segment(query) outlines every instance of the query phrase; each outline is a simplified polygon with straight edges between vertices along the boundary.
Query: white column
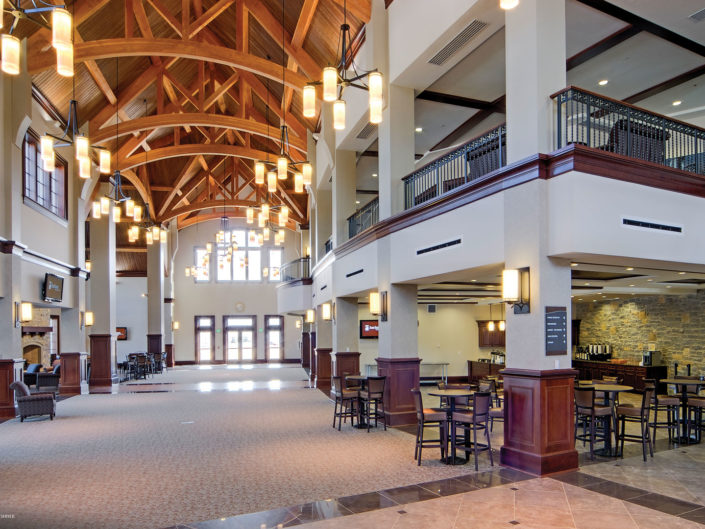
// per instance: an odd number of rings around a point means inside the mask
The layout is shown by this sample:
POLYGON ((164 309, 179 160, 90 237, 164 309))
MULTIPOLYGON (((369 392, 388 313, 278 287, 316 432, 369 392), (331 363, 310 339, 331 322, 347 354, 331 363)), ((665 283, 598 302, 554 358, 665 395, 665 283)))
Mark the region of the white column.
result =
POLYGON ((148 305, 147 318, 148 316, 147 334, 148 350, 151 352, 161 352, 163 347, 164 327, 163 313, 164 297, 164 255, 165 249, 163 244, 157 238, 153 244, 147 246, 147 273, 148 305))
POLYGON ((356 207, 355 203, 356 197, 356 151, 337 150, 335 157, 335 166, 333 175, 332 192, 333 246, 337 247, 348 239, 348 224, 347 220, 355 211, 356 207))
POLYGON ((379 141, 379 215, 380 221, 404 210, 403 189, 402 178, 414 171, 415 156, 414 117, 414 89, 389 84, 386 96, 386 106, 383 112, 383 120, 379 127, 378 137, 379 141))
POLYGON ((316 213, 315 217, 316 225, 316 236, 317 262, 321 260, 325 255, 325 243, 331 237, 332 231, 332 194, 330 189, 318 189, 316 193, 316 213))
POLYGON ((90 309, 94 314, 94 325, 90 330, 90 334, 115 334, 116 318, 116 237, 112 207, 110 212, 99 219, 90 219, 90 243, 92 268, 91 273, 91 305, 90 309))
POLYGON ((356 352, 358 348, 358 302, 357 298, 340 297, 335 299, 335 318, 332 328, 332 348, 334 352, 356 352))
POLYGON ((521 0, 516 8, 506 11, 505 24, 507 144, 507 162, 511 163, 540 152, 547 153, 553 151, 552 125, 553 119, 553 101, 548 96, 566 87, 565 0, 521 0))

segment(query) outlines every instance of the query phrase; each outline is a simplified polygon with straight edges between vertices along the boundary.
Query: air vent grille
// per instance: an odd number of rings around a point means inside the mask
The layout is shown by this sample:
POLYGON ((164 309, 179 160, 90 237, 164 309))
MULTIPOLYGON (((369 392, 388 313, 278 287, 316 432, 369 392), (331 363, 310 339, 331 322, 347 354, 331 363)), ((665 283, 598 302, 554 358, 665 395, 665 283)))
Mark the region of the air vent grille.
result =
POLYGON ((487 26, 487 23, 475 19, 443 48, 427 62, 437 65, 442 65, 459 50, 487 26))
POLYGON ((416 251, 417 255, 423 255, 423 254, 435 251, 452 246, 456 245, 461 244, 462 240, 459 238, 448 242, 442 243, 432 246, 418 250, 416 251))
POLYGON ((640 220, 634 219, 622 218, 623 225, 639 228, 648 229, 679 233, 682 233, 682 227, 678 226, 667 225, 663 224, 640 220))
POLYGON ((704 8, 690 15, 689 18, 697 22, 699 22, 705 20, 705 8, 704 8))
POLYGON ((366 139, 371 135, 377 130, 377 125, 375 124, 369 123, 358 133, 357 138, 360 139, 366 139))
POLYGON ((430 313, 434 313, 436 312, 437 308, 436 304, 428 304, 427 307, 427 312, 430 313))

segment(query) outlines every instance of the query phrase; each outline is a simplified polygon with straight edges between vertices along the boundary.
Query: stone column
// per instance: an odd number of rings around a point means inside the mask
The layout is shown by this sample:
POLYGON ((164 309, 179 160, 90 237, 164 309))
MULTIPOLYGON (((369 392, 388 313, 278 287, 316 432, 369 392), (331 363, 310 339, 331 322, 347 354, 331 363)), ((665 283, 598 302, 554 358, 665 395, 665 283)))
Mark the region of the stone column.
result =
POLYGON ((335 317, 332 328, 333 374, 341 377, 345 374, 360 374, 360 367, 358 345, 358 303, 357 298, 338 297, 335 302, 335 317))
POLYGON ((164 245, 156 240, 153 244, 147 246, 147 277, 148 299, 148 308, 147 315, 148 319, 147 334, 147 345, 148 353, 158 353, 162 352, 163 339, 164 333, 163 309, 164 303, 164 245))
POLYGON ((90 221, 90 241, 92 269, 91 274, 91 309, 94 315, 94 324, 90 329, 90 345, 91 367, 89 384, 91 392, 109 391, 113 382, 117 382, 116 369, 116 349, 115 345, 116 331, 116 237, 112 207, 109 214, 90 221))
POLYGON ((379 168, 378 172, 379 186, 379 218, 382 220, 402 211, 404 207, 404 194, 402 178, 414 171, 415 155, 414 92, 412 88, 403 87, 389 84, 386 96, 386 106, 383 112, 383 120, 379 127, 378 135, 379 141, 379 168))
POLYGON ((348 240, 348 224, 347 219, 355 212, 356 206, 355 202, 356 198, 356 153, 353 151, 337 150, 335 156, 335 167, 333 175, 332 192, 332 209, 333 229, 332 238, 334 248, 348 240))
MULTIPOLYGON (((577 468, 578 460, 573 434, 573 377, 578 373, 570 368, 571 275, 568 263, 553 260, 548 257, 549 203, 547 180, 537 180, 504 192, 505 236, 505 267, 510 268, 528 268, 530 276, 530 313, 520 314, 507 310, 506 339, 507 368, 503 369, 505 404, 504 444, 501 450, 501 464, 539 474, 544 474, 577 468), (565 354, 557 356, 546 355, 546 315, 548 307, 563 307, 566 312, 568 341, 565 354)), ((513 162, 530 155, 551 150, 552 104, 549 95, 565 86, 565 16, 563 0, 522 0, 517 8, 506 13, 508 162, 513 162)))

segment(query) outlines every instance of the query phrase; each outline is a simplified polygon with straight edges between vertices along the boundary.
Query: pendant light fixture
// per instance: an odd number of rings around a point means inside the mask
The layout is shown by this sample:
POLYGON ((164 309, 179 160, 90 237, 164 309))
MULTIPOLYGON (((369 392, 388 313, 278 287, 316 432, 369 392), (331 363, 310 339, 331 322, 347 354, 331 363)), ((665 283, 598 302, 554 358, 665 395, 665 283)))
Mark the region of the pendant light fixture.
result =
POLYGON ((334 130, 345 130, 345 102, 342 98, 343 92, 348 86, 369 91, 369 123, 377 124, 382 121, 383 95, 383 76, 378 70, 363 71, 357 67, 352 54, 352 38, 350 34, 350 27, 347 23, 347 6, 344 0, 343 5, 343 23, 340 27, 340 55, 335 65, 324 68, 321 82, 309 83, 303 90, 304 117, 313 117, 315 113, 315 84, 322 84, 322 97, 324 102, 333 102, 334 130), (348 77, 349 72, 353 72, 352 77, 348 77), (367 85, 363 82, 366 77, 367 85))
POLYGON ((490 320, 488 323, 488 331, 493 332, 495 331, 495 324, 492 318, 492 304, 489 305, 490 311, 490 320))
POLYGON ((519 2, 519 0, 500 0, 500 7, 504 10, 509 10, 514 8, 518 6, 519 2))
POLYGON ((13 16, 13 21, 8 34, 3 34, 1 38, 2 57, 1 70, 10 75, 18 75, 20 71, 20 59, 21 49, 20 40, 12 34, 16 28, 20 20, 28 21, 45 28, 51 29, 52 33, 51 46, 56 49, 57 59, 57 72, 63 76, 73 76, 73 41, 72 37, 73 23, 73 15, 67 10, 65 5, 52 5, 42 0, 38 2, 34 0, 30 3, 31 7, 23 8, 20 0, 7 0, 8 7, 4 8, 6 0, 2 0, 0 14, 8 13, 13 16), (51 26, 49 26, 43 13, 51 13, 51 26))

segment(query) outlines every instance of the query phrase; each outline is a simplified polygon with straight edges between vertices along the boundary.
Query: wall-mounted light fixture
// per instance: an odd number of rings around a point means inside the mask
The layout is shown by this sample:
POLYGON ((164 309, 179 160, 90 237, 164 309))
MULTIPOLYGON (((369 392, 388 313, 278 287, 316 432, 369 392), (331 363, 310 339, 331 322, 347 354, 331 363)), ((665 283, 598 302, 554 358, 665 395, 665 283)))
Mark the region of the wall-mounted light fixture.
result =
POLYGON ((32 320, 32 304, 28 302, 15 302, 15 327, 20 328, 22 323, 26 323, 32 320))
POLYGON ((379 316, 380 321, 387 321, 388 312, 387 297, 387 291, 383 291, 381 292, 374 292, 370 294, 370 312, 375 315, 379 316), (374 308, 373 304, 378 305, 374 308), (373 312, 373 307, 375 310, 375 312, 373 312), (377 294, 374 297, 373 294, 377 294))
POLYGON ((513 306, 514 310, 514 314, 524 314, 530 312, 529 291, 529 267, 518 269, 504 269, 502 275, 502 298, 505 303, 513 306))
POLYGON ((94 325, 94 313, 91 311, 86 311, 85 314, 85 318, 84 320, 86 328, 94 325))
POLYGON ((296 328, 299 329, 302 327, 302 323, 300 319, 296 319, 295 324, 296 328))
POLYGON ((332 318, 332 308, 330 303, 323 303, 321 306, 321 316, 324 321, 330 321, 332 318))
POLYGON ((307 309, 309 310, 306 310, 305 321, 307 323, 314 323, 315 321, 315 310, 311 309, 307 309))
POLYGON ((172 324, 172 330, 174 330, 175 331, 180 329, 180 325, 179 321, 173 321, 172 324))
POLYGON ((377 291, 372 291, 369 295, 369 310, 372 315, 379 315, 381 312, 381 304, 380 293, 377 291))

